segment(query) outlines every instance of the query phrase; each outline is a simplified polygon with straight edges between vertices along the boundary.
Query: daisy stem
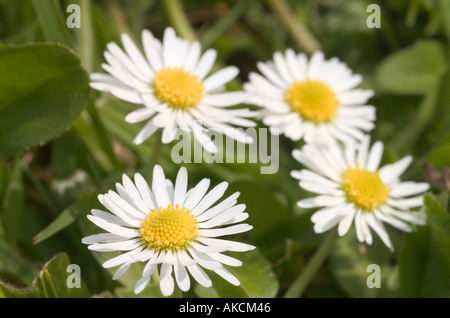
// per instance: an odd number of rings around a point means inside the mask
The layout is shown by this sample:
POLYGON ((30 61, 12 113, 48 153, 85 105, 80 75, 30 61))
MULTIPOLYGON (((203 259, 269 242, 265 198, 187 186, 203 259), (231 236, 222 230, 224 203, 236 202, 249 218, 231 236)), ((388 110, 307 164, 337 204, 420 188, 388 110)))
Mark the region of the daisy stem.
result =
POLYGON ((165 11, 171 24, 175 29, 178 34, 191 42, 193 42, 197 39, 194 31, 184 11, 182 4, 180 0, 166 0, 161 2, 164 4, 165 11))
POLYGON ((283 0, 267 0, 267 3, 272 9, 279 17, 281 21, 285 25, 286 29, 290 32, 294 39, 300 47, 310 54, 320 49, 321 46, 319 42, 300 20, 293 14, 290 8, 287 3, 283 0))
POLYGON ((338 236, 336 230, 332 230, 328 235, 323 241, 304 269, 291 285, 285 294, 283 298, 296 298, 301 296, 324 262, 328 256, 333 246, 335 241, 338 236))

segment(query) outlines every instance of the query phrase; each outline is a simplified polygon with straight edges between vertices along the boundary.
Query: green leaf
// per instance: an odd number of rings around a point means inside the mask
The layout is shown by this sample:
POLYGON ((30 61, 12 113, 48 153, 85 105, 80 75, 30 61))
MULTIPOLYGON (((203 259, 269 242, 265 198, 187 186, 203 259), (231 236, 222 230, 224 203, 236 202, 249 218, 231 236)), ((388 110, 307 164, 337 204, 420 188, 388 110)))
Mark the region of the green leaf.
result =
POLYGON ((432 152, 431 152, 427 159, 427 163, 428 162, 434 166, 435 168, 439 169, 450 166, 450 142, 437 146, 432 152))
POLYGON ((379 238, 374 235, 374 240, 373 245, 369 246, 358 242, 354 228, 352 228, 347 234, 336 241, 335 247, 332 251, 329 258, 331 274, 342 289, 348 296, 357 298, 366 297, 377 297, 380 293, 387 294, 392 293, 391 288, 392 284, 388 282, 394 270, 389 263, 391 255, 390 251, 382 242, 379 238), (376 272, 368 265, 373 264, 379 266, 380 288, 369 288, 367 282, 371 274, 376 272))
POLYGON ((31 290, 33 289, 20 289, 5 282, 0 281, 0 298, 26 298, 37 297, 37 295, 31 290))
POLYGON ((195 292, 199 297, 212 298, 263 298, 273 298, 277 294, 279 285, 274 273, 272 272, 270 263, 256 250, 248 252, 240 253, 233 253, 229 255, 236 258, 243 262, 242 266, 238 267, 232 267, 226 266, 226 269, 232 273, 240 282, 240 286, 235 286, 226 281, 214 273, 208 273, 213 283, 211 288, 206 288, 200 285, 196 285, 195 292))
POLYGON ((228 191, 232 193, 239 190, 240 194, 238 201, 246 204, 246 210, 250 215, 247 222, 253 226, 252 230, 248 232, 249 239, 253 242, 259 240, 266 232, 288 218, 288 212, 286 208, 275 194, 262 184, 254 181, 244 180, 239 180, 230 184, 228 191))
POLYGON ((450 297, 450 255, 448 252, 450 249, 450 216, 448 212, 439 200, 431 194, 426 194, 424 198, 424 205, 427 216, 427 225, 419 228, 416 232, 406 234, 404 244, 399 259, 400 282, 399 297, 450 297))
POLYGON ((73 274, 69 269, 70 261, 68 255, 64 253, 61 253, 46 263, 43 268, 39 273, 32 286, 39 297, 52 298, 65 298, 72 297, 83 298, 90 297, 90 294, 80 276, 80 288, 75 288, 77 287, 70 288, 68 284, 69 276, 73 274))
POLYGON ((80 65, 79 59, 67 48, 58 44, 31 44, 26 46, 16 47, 9 46, 0 48, 0 153, 13 154, 44 143, 60 135, 67 129, 87 104, 89 89, 89 76, 80 65))
POLYGON ((8 185, 5 192, 5 196, 1 206, 2 208, 1 223, 7 240, 11 243, 17 242, 22 224, 22 218, 24 206, 24 194, 22 174, 22 164, 20 160, 17 160, 8 185))
POLYGON ((376 74, 376 82, 380 90, 385 93, 406 94, 424 94, 436 85, 439 76, 446 63, 445 49, 440 42, 421 39, 410 46, 394 52, 385 58, 379 65, 376 74))
MULTIPOLYGON (((0 297, 11 298, 36 297, 39 298, 86 298, 90 297, 90 293, 81 277, 75 278, 71 277, 77 272, 71 270, 69 256, 65 253, 60 253, 45 264, 30 286, 23 288, 18 288, 0 280, 0 297), (70 286, 69 283, 73 283, 79 278, 79 286, 70 286)), ((81 274, 81 270, 80 268, 79 274, 81 274)))
POLYGON ((0 239, 0 270, 1 276, 7 277, 15 282, 25 285, 30 285, 32 282, 36 273, 33 267, 26 261, 18 250, 14 249, 11 245, 0 239))

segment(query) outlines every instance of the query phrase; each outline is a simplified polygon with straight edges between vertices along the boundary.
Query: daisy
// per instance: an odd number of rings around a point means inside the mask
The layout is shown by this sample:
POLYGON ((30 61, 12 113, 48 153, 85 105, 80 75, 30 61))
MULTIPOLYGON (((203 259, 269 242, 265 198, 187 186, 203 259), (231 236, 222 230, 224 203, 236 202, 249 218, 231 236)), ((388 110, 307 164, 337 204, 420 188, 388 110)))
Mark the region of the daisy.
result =
POLYGON ((205 150, 216 153, 216 147, 206 133, 208 129, 217 130, 235 140, 245 143, 253 142, 251 137, 236 129, 231 129, 236 126, 253 127, 255 123, 248 119, 255 114, 248 109, 228 109, 228 107, 242 103, 248 99, 244 91, 223 92, 226 83, 234 79, 240 70, 234 66, 228 66, 208 76, 217 56, 216 50, 209 49, 202 54, 199 42, 190 43, 186 40, 177 37, 172 27, 165 28, 162 42, 154 37, 150 31, 144 29, 142 37, 143 54, 127 34, 122 34, 121 38, 124 51, 114 42, 108 44, 104 56, 107 62, 101 66, 109 74, 97 73, 91 74, 91 87, 104 92, 108 92, 123 100, 142 106, 124 118, 129 123, 148 121, 132 142, 139 145, 159 129, 163 129, 162 142, 166 144, 174 140, 177 128, 187 132, 192 132, 196 140, 200 142, 205 150))
POLYGON ((251 245, 218 238, 224 236, 249 231, 253 227, 241 222, 248 217, 244 204, 237 204, 238 191, 216 205, 229 185, 224 181, 209 191, 210 180, 205 178, 193 188, 187 191, 188 178, 186 169, 182 166, 177 175, 175 185, 166 178, 161 167, 156 165, 154 169, 151 189, 139 173, 134 174, 134 182, 124 174, 121 183, 116 184, 116 192, 112 190, 97 197, 107 211, 93 209, 87 219, 107 232, 84 237, 82 241, 90 250, 101 252, 121 251, 121 254, 103 263, 103 267, 108 268, 119 266, 112 279, 117 279, 127 271, 133 263, 140 262, 145 263, 142 276, 135 285, 135 294, 140 293, 148 284, 154 271, 160 266, 160 288, 163 295, 168 296, 174 292, 174 278, 181 291, 190 290, 190 275, 200 284, 208 288, 213 284, 203 268, 213 271, 233 285, 240 285, 239 280, 222 265, 241 266, 242 262, 223 253, 227 251, 244 252, 255 248, 251 245))
POLYGON ((325 148, 320 148, 313 144, 306 145, 300 150, 293 150, 293 157, 309 169, 297 171, 292 171, 291 176, 299 180, 300 187, 310 192, 318 194, 317 196, 301 200, 296 204, 302 208, 321 208, 311 216, 315 233, 323 233, 336 226, 340 236, 345 235, 353 223, 355 227, 358 240, 370 245, 373 241, 371 230, 375 232, 389 249, 393 251, 393 246, 390 240, 384 224, 385 223, 406 232, 413 231, 411 224, 424 225, 425 221, 423 212, 412 210, 423 205, 423 193, 429 189, 429 183, 403 182, 399 180, 400 175, 405 171, 412 161, 412 156, 407 156, 396 162, 379 167, 383 152, 383 143, 377 140, 369 150, 370 137, 365 137, 359 147, 351 144, 343 146, 336 146, 325 148))
POLYGON ((323 53, 318 51, 313 54, 309 61, 305 54, 301 53, 296 55, 292 49, 287 49, 284 55, 279 52, 275 52, 271 61, 265 62, 258 62, 257 66, 261 74, 253 72, 249 73, 249 82, 244 84, 244 90, 250 93, 249 103, 263 107, 262 116, 263 123, 271 128, 274 134, 282 133, 287 137, 295 141, 303 138, 307 142, 321 142, 327 145, 330 141, 339 140, 346 143, 363 140, 364 133, 374 129, 375 108, 365 104, 373 94, 373 90, 354 89, 362 80, 362 76, 353 73, 347 66, 336 58, 325 60, 323 53))

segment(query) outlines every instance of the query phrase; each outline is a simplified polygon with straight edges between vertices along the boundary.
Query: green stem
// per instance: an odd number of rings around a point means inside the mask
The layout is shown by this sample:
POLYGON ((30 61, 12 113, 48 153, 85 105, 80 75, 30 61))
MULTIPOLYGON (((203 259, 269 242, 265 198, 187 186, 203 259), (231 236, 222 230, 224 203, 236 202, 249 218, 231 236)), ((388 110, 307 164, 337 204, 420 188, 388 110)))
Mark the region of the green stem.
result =
POLYGON ((313 35, 300 20, 295 17, 287 3, 283 0, 267 0, 268 4, 271 8, 279 17, 281 21, 285 26, 299 46, 304 49, 307 53, 311 54, 316 51, 320 50, 321 46, 317 39, 313 35))
POLYGON ((287 292, 285 293, 284 298, 296 298, 301 296, 306 288, 314 277, 322 265, 325 260, 328 256, 332 248, 337 237, 337 231, 333 230, 324 240, 319 247, 309 262, 300 274, 291 285, 287 292))
POLYGON ((198 39, 197 38, 195 33, 184 11, 182 4, 180 0, 165 0, 161 2, 164 3, 163 4, 170 23, 175 29, 178 34, 182 37, 192 42, 198 39))

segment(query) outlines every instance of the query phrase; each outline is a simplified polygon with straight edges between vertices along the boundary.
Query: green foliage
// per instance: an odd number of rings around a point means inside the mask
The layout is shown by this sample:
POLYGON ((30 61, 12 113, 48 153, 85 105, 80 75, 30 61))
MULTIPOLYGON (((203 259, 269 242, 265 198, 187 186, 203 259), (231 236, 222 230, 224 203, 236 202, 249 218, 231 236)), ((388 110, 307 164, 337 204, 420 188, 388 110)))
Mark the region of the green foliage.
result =
POLYGON ((64 253, 56 256, 47 262, 38 274, 36 278, 30 286, 22 289, 18 289, 6 283, 0 282, 0 296, 18 298, 85 298, 90 297, 89 291, 88 291, 84 282, 80 281, 80 286, 72 288, 68 287, 67 280, 70 280, 70 275, 68 278, 67 270, 70 263, 69 257, 64 253))
POLYGON ((0 98, 0 152, 4 154, 14 154, 45 143, 61 134, 68 129, 73 121, 86 105, 89 91, 88 84, 88 75, 80 65, 78 58, 67 48, 59 44, 30 44, 22 47, 4 47, 0 49, 0 85, 1 89, 0 98))
POLYGON ((446 208, 448 205, 448 194, 444 195, 439 199, 428 193, 424 198, 428 224, 426 227, 420 228, 415 232, 406 235, 403 248, 400 255, 399 262, 401 286, 398 294, 402 297, 450 297, 450 254, 448 253, 450 246, 450 216, 446 208))
MULTIPOLYGON (((276 1, 201 0, 197 1, 113 1, 79 0, 82 28, 73 30, 66 26, 68 0, 0 0, 0 297, 13 298, 74 297, 163 297, 158 284, 158 272, 153 275, 151 282, 139 296, 134 294, 135 283, 142 275, 142 264, 134 263, 127 273, 114 282, 111 278, 117 268, 104 269, 102 263, 119 253, 98 253, 88 250, 80 239, 100 231, 85 216, 94 208, 101 208, 96 196, 111 189, 124 172, 131 176, 136 170, 149 179, 156 159, 173 181, 178 167, 170 158, 171 144, 158 149, 157 134, 139 147, 131 143, 143 124, 128 125, 123 118, 137 106, 89 89, 89 73, 102 71, 103 52, 110 41, 120 42, 120 34, 125 31, 139 44, 141 30, 147 28, 160 38, 166 26, 173 25, 180 36, 201 41, 204 50, 214 48, 218 54, 216 68, 235 64, 240 70, 239 77, 227 88, 240 89, 258 62, 270 59, 275 51, 291 48, 299 52, 312 47, 320 47, 328 58, 337 57, 365 79, 360 87, 375 90, 375 95, 370 102, 377 108, 377 123, 371 137, 384 142, 386 153, 382 160, 392 161, 411 153, 415 160, 404 177, 412 181, 428 182, 433 186, 423 200, 428 223, 407 234, 387 227, 396 249, 392 253, 377 239, 369 246, 358 243, 354 231, 336 240, 326 261, 320 264, 301 297, 450 297, 450 220, 448 196, 450 189, 450 1, 381 1, 381 29, 369 29, 366 24, 368 0, 276 1), (381 288, 367 287, 368 267, 372 264, 380 265, 381 288), (78 264, 81 269, 81 288, 68 288, 69 264, 78 264), (291 27, 302 25, 314 41, 305 46, 303 35, 291 27), (287 4, 288 12, 277 11, 276 2, 287 4)), ((211 178, 213 184, 229 181, 228 194, 240 191, 239 203, 245 203, 253 229, 235 239, 258 247, 249 253, 229 253, 243 262, 243 267, 225 267, 241 281, 240 286, 233 286, 211 271, 207 271, 214 283, 210 289, 194 283, 189 292, 176 291, 173 297, 269 298, 283 297, 297 277, 305 270, 326 237, 314 233, 310 219, 312 211, 299 209, 295 202, 308 196, 289 175, 289 171, 300 168, 291 155, 292 149, 302 145, 280 137, 280 169, 276 175, 260 175, 260 164, 187 164, 190 187, 204 177, 211 178)))

